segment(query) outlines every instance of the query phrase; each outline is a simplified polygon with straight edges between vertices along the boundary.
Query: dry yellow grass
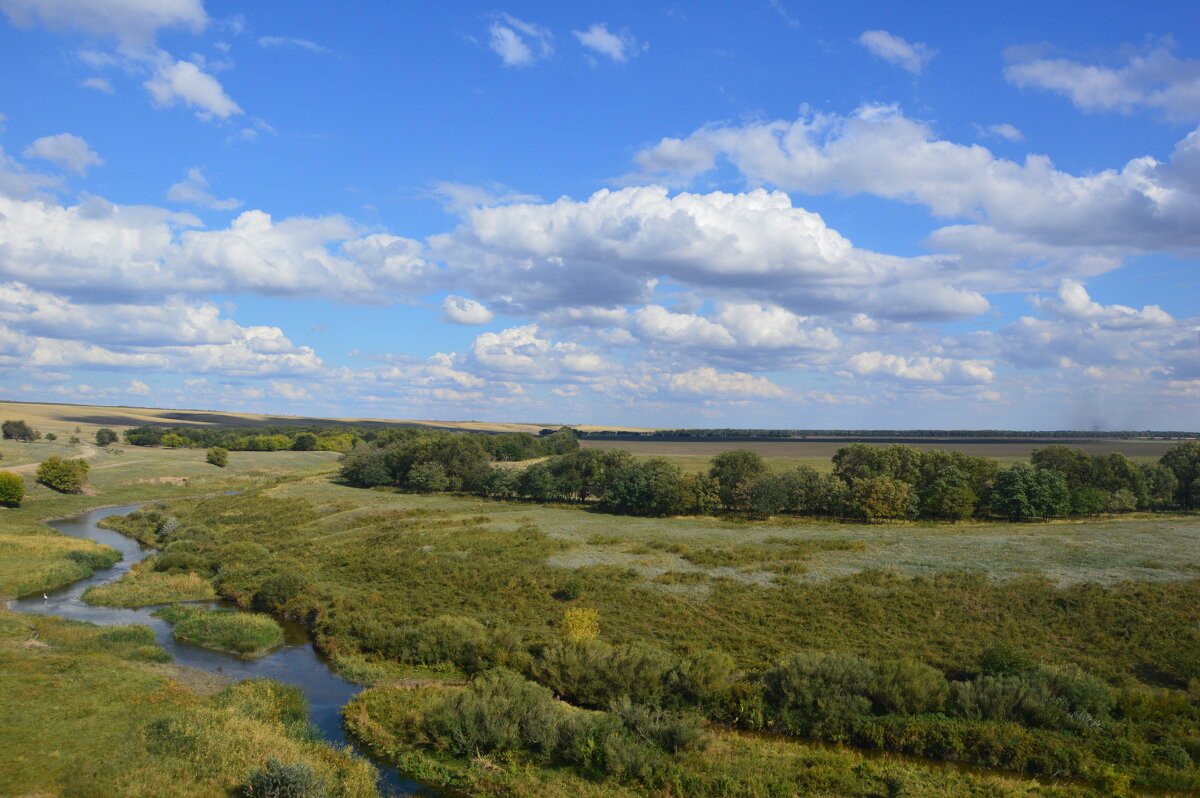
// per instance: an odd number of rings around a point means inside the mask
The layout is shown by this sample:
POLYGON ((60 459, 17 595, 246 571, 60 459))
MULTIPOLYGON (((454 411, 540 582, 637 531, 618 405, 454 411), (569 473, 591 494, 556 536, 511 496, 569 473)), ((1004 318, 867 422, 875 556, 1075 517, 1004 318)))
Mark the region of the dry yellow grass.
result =
MULTIPOLYGON (((493 432, 527 432, 536 435, 542 428, 557 427, 558 423, 535 423, 439 420, 415 420, 372 418, 330 418, 209 411, 117 406, 13 402, 0 402, 0 415, 5 419, 22 419, 39 431, 66 435, 77 434, 91 437, 99 428, 106 427, 117 430, 147 424, 212 427, 298 425, 337 423, 368 425, 405 424, 438 428, 493 432)), ((582 425, 577 428, 586 431, 608 430, 623 431, 643 431, 643 428, 601 425, 582 425)))

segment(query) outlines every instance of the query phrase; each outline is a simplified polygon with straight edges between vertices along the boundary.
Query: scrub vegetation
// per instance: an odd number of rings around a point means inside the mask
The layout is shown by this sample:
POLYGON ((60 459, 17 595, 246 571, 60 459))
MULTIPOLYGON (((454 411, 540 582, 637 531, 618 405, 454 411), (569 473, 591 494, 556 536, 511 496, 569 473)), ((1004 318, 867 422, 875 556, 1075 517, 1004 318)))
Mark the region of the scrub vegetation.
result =
POLYGON ((151 569, 155 562, 151 559, 140 564, 116 581, 89 588, 81 597, 85 602, 97 605, 132 608, 179 602, 209 600, 217 598, 215 591, 209 581, 192 572, 158 572, 151 569))

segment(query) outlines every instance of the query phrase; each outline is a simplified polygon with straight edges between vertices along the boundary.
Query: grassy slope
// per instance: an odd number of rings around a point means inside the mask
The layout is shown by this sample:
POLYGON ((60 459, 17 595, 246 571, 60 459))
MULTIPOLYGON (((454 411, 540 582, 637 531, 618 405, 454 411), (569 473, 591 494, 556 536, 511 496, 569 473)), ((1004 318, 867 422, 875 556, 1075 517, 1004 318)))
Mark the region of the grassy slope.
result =
POLYGON ((217 597, 214 589, 209 581, 194 573, 164 573, 136 567, 124 575, 120 580, 89 588, 81 598, 89 604, 118 607, 142 607, 175 602, 210 600, 217 597))

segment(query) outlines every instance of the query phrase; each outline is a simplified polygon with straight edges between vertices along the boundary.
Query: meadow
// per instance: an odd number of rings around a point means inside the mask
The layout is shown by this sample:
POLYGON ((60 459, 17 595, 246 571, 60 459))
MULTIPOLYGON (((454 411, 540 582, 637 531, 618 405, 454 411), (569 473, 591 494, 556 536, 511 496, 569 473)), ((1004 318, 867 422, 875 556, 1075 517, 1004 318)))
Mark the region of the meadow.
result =
MULTIPOLYGON (((225 470, 204 463, 204 450, 72 446, 60 441, 0 445, 5 464, 75 451, 93 462, 86 494, 62 495, 32 484, 21 508, 0 510, 0 591, 29 592, 76 579, 103 565, 103 548, 60 537, 36 519, 74 514, 90 507, 150 501, 153 507, 111 525, 163 549, 123 581, 88 594, 91 601, 132 606, 218 594, 251 608, 304 622, 344 676, 374 686, 347 710, 347 724, 362 742, 418 775, 485 794, 995 795, 1182 794, 1199 787, 1196 704, 1200 695, 1200 528, 1194 514, 1133 514, 1047 523, 926 523, 848 524, 809 518, 755 520, 736 517, 644 518, 606 515, 591 508, 352 488, 336 481, 337 454, 326 452, 232 452, 225 470), (605 768, 515 750, 465 758, 410 737, 427 708, 497 664, 545 682, 548 652, 563 651, 566 613, 580 608, 597 612, 600 638, 588 657, 646 656, 665 667, 713 652, 728 657, 743 705, 682 708, 708 718, 701 748, 606 755, 605 768), (803 652, 923 663, 962 686, 980 678, 981 662, 1000 643, 1035 668, 1075 669, 1103 682, 1117 709, 1090 732, 943 716, 865 716, 841 736, 856 749, 783 735, 789 721, 751 695, 772 670, 803 652), (1003 766, 978 771, 900 754, 1003 766), (668 765, 636 777, 639 758, 668 765)), ((285 730, 228 770, 206 772, 190 753, 168 752, 156 772, 148 755, 137 773, 147 786, 172 777, 232 785, 276 748, 330 775, 322 752, 301 754, 285 730)), ((119 698, 131 666, 165 678, 159 650, 131 632, 141 661, 104 665, 92 691, 111 678, 119 698)), ((122 733, 155 752, 151 713, 133 700, 122 733)), ((53 698, 103 719, 100 694, 53 698)), ((62 737, 54 743, 64 760, 87 759, 92 746, 62 737)), ((202 721, 196 750, 214 751, 223 728, 202 721)), ((30 765, 8 791, 59 790, 46 780, 39 786, 30 765)), ((19 687, 47 697, 49 674, 32 668, 19 687)), ((200 713, 208 699, 185 688, 176 674, 178 701, 200 713)), ((608 727, 618 723, 607 701, 583 699, 608 727)), ((122 785, 120 773, 98 768, 90 785, 122 785)), ((9 659, 0 669, 6 683, 31 666, 9 659)), ((63 647, 62 656, 81 665, 83 653, 63 647)), ((36 760, 32 743, 20 755, 36 760)))

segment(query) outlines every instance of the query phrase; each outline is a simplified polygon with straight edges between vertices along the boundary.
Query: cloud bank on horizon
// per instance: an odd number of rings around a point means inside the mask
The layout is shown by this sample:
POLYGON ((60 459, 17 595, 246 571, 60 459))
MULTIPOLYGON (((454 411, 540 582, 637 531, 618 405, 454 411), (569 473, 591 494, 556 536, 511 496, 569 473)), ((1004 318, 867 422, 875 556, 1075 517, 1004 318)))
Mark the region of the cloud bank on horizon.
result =
POLYGON ((0 295, 0 399, 156 404, 282 413, 679 426, 1200 429, 1200 61, 1185 4, 1136 13, 1115 2, 1088 32, 1010 21, 982 39, 974 22, 931 25, 937 6, 886 10, 864 3, 800 15, 783 0, 750 5, 739 15, 701 4, 659 12, 634 3, 610 3, 601 19, 578 8, 351 6, 335 14, 314 1, 283 10, 191 0, 0 0, 0 295))

